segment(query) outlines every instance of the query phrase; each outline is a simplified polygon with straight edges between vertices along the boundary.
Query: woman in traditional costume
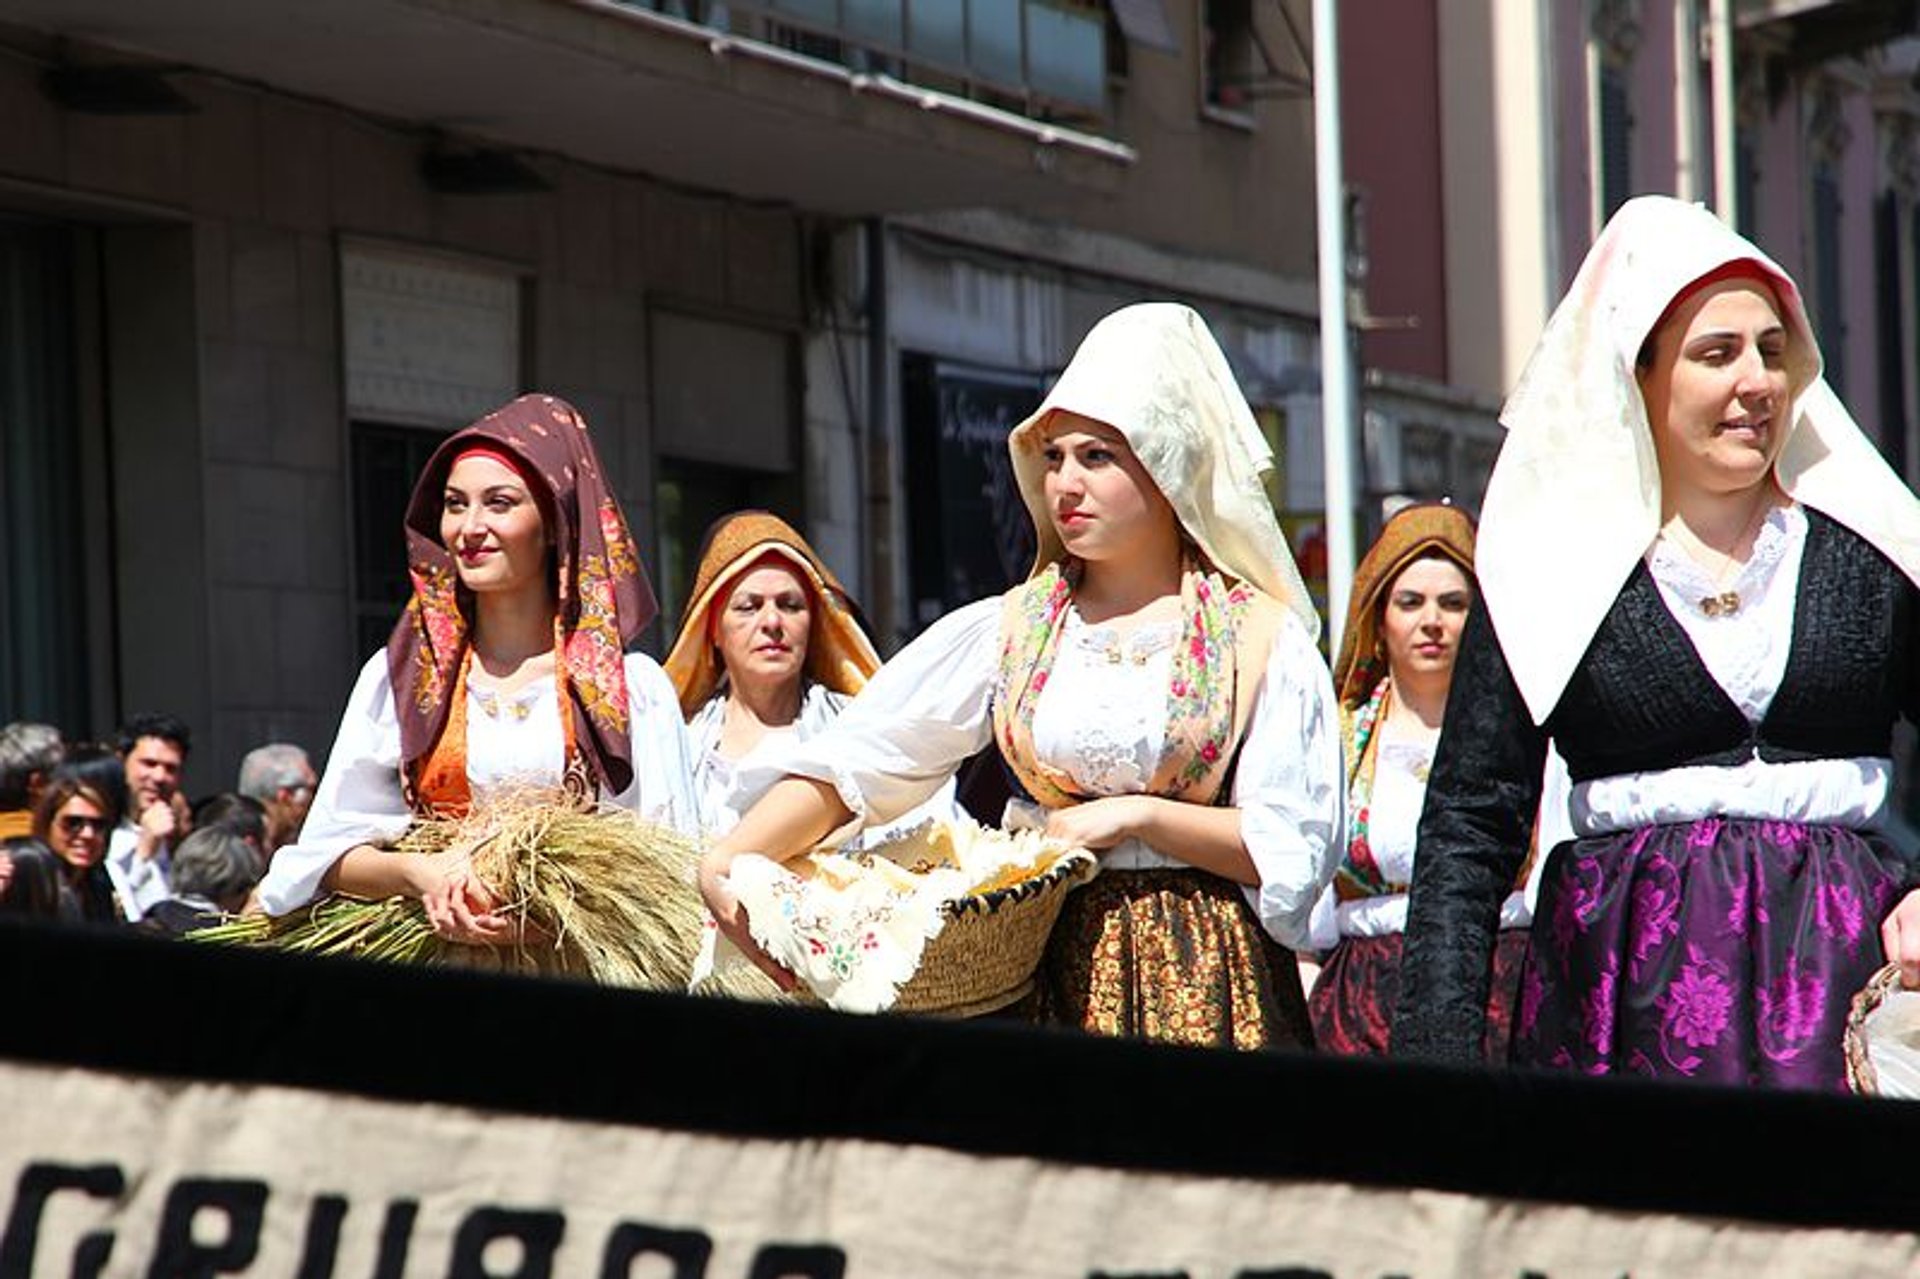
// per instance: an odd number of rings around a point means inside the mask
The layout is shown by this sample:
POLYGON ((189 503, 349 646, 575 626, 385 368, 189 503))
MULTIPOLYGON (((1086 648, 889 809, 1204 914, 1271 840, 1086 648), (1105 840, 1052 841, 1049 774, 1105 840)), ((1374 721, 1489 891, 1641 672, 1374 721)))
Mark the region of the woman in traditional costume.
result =
POLYGON ((368 898, 419 897, 439 935, 468 944, 503 944, 518 935, 471 869, 466 848, 426 855, 387 848, 416 818, 462 818, 477 799, 502 791, 544 786, 626 807, 654 823, 690 832, 698 827, 682 722, 672 687, 652 659, 625 650, 657 610, 628 529, 578 411, 556 398, 529 394, 450 437, 431 457, 413 492, 405 521, 413 595, 386 648, 368 661, 356 682, 300 841, 277 852, 257 901, 270 914, 283 914, 328 891, 368 898))
POLYGON ((1031 578, 1002 597, 979 601, 943 618, 886 665, 829 730, 743 776, 743 791, 761 798, 702 861, 701 887, 723 933, 765 964, 727 879, 734 856, 751 851, 782 861, 921 804, 975 751, 997 744, 1053 837, 1100 852, 1101 874, 1067 898, 1040 971, 1040 1015, 1091 1031, 1242 1049, 1312 1042, 1296 965, 1283 946, 1303 943, 1308 914, 1332 870, 1342 805, 1336 712, 1325 665, 1313 645, 1318 624, 1260 481, 1271 455, 1217 345, 1197 313, 1173 304, 1138 304, 1097 324, 1040 408, 1010 435, 1012 463, 1040 545, 1031 578))
POLYGON ((1775 263, 1701 207, 1652 196, 1623 205, 1595 243, 1502 414, 1509 433, 1484 502, 1476 562, 1482 598, 1466 625, 1419 837, 1394 1052, 1461 1063, 1479 1059, 1498 914, 1524 855, 1549 739, 1566 759, 1575 839, 1552 849, 1543 870, 1514 1034, 1515 1061, 1584 1071, 1827 1090, 1843 1088, 1842 1034, 1850 999, 1882 962, 1874 931, 1907 889, 1912 871, 1878 830, 1889 800, 1891 726, 1920 696, 1915 580, 1920 580, 1920 504, 1883 462, 1827 385, 1797 287, 1775 263))
POLYGON ((804 741, 822 731, 882 665, 858 621, 849 595, 803 537, 776 515, 749 509, 724 516, 709 530, 677 637, 664 665, 686 719, 701 821, 708 834, 724 833, 739 819, 730 805, 736 764, 771 735, 791 734, 804 741))
MULTIPOLYGON (((1474 601, 1474 524, 1463 511, 1445 504, 1417 504, 1395 513, 1356 571, 1334 682, 1339 702, 1348 781, 1346 853, 1310 921, 1312 946, 1327 956, 1308 999, 1319 1049, 1351 1055, 1385 1055, 1397 996, 1416 835, 1463 625, 1474 601)), ((1523 892, 1515 891, 1503 902, 1489 1015, 1488 1055, 1504 1062, 1515 989, 1526 950, 1527 908, 1523 892)))

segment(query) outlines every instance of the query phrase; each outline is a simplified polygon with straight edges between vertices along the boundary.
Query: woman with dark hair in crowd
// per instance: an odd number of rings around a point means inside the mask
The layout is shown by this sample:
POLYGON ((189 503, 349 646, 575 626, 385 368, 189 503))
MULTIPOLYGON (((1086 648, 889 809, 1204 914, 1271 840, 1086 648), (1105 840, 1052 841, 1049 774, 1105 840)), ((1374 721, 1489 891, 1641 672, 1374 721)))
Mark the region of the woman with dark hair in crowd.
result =
POLYGON ((352 693, 324 777, 297 842, 278 851, 256 899, 269 914, 289 912, 322 892, 420 898, 437 933, 473 945, 511 943, 517 934, 460 848, 429 856, 385 848, 419 816, 459 816, 486 793, 542 785, 624 806, 658 823, 689 831, 697 828, 681 717, 673 689, 651 658, 626 651, 656 610, 632 539, 581 416, 561 399, 529 394, 449 437, 425 465, 404 521, 414 593, 385 650, 367 662, 352 693))
POLYGON ((1882 962, 1874 932, 1884 919, 1887 950, 1920 977, 1920 900, 1905 899, 1914 872, 1881 832, 1891 784, 1890 737, 1895 718, 1920 712, 1920 504, 1880 458, 1827 385, 1797 287, 1775 263, 1701 207, 1646 196, 1625 204, 1599 236, 1502 413, 1509 432, 1485 497, 1475 562, 1483 599, 1467 622, 1419 835, 1394 1052, 1461 1063, 1479 1059, 1499 910, 1525 854, 1549 740, 1567 762, 1575 839, 1553 849, 1544 864, 1513 1040, 1516 1061, 1582 1071, 1827 1090, 1843 1089, 1842 1037, 1850 999, 1882 962))
POLYGON ((59 863, 59 917, 65 920, 98 923, 120 922, 123 918, 104 866, 108 837, 122 816, 115 797, 93 780, 63 765, 44 789, 35 810, 34 837, 50 851, 59 863))
POLYGON ((1184 306, 1152 302, 1122 309, 1096 324, 1043 404, 1009 436, 1010 457, 1040 548, 1030 579, 1009 592, 950 613, 890 661, 826 732, 785 750, 742 783, 759 800, 702 861, 701 886, 723 934, 764 963, 728 879, 734 857, 749 853, 789 860, 824 838, 895 818, 933 794, 971 754, 995 743, 1029 795, 1028 818, 1064 842, 1099 852, 1101 874, 1068 896, 1040 972, 1042 1017, 1059 1025, 1186 1044, 1254 1048, 1312 1043, 1296 961, 1282 946, 1303 942, 1307 917, 1331 871, 1342 807, 1336 713, 1325 665, 1312 643, 1318 623, 1261 483, 1272 454, 1202 318, 1184 306))
POLYGON ((46 844, 29 834, 0 840, 0 916, 20 918, 59 919, 63 864, 46 844))

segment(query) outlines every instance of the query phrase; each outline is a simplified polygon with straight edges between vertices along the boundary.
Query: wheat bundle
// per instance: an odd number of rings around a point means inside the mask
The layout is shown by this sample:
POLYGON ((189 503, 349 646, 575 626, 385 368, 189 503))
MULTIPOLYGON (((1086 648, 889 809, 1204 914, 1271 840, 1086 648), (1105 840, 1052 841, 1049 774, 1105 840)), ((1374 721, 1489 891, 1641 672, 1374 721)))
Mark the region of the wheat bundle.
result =
POLYGON ((690 839, 617 808, 584 805, 551 792, 520 792, 492 798, 461 820, 421 820, 393 845, 393 851, 423 855, 470 847, 472 870, 495 896, 497 913, 520 924, 520 941, 502 947, 459 945, 433 933, 420 902, 406 897, 372 901, 337 895, 283 917, 246 916, 191 934, 197 940, 235 942, 309 953, 574 975, 604 984, 660 990, 686 990, 706 917, 693 880, 698 849, 690 839))

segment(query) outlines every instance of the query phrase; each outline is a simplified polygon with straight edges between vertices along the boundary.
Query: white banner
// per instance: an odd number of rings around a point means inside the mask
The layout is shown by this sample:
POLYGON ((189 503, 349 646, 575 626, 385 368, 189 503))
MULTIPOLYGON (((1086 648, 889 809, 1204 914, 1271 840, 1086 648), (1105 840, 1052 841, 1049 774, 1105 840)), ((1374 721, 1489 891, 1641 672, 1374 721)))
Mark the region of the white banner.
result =
MULTIPOLYGON (((478 1279, 837 1276, 1189 1279, 1438 1279, 1443 1276, 1562 1279, 1906 1276, 1920 1270, 1920 1238, 1902 1234, 1790 1228, 1342 1185, 1148 1174, 853 1140, 765 1141, 376 1101, 282 1088, 152 1080, 0 1062, 6 1121, 0 1141, 1 1277, 226 1275, 478 1279)), ((1285 1141, 1285 1105, 1248 1129, 1249 1140, 1285 1141)), ((555 1063, 553 1089, 568 1088, 565 1063, 555 1063)))

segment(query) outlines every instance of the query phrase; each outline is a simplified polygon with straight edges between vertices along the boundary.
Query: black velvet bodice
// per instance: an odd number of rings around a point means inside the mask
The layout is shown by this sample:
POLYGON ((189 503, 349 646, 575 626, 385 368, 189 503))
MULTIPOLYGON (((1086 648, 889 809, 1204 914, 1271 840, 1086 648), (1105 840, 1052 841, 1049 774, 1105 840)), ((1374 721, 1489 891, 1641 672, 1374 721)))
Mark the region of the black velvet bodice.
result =
POLYGON ((1420 826, 1393 1053, 1470 1065, 1479 1059, 1490 958, 1501 900, 1510 890, 1530 842, 1550 735, 1576 781, 1687 765, 1885 756, 1896 715, 1920 719, 1920 654, 1915 644, 1916 587, 1859 536, 1811 508, 1795 609, 1792 644, 1781 686, 1760 725, 1750 725, 1713 678, 1643 565, 1635 567, 1544 727, 1534 725, 1483 606, 1466 621, 1420 826))
POLYGON ((1885 756, 1897 710, 1911 701, 1909 663, 1893 660, 1910 652, 1914 593, 1904 575, 1854 533, 1819 512, 1807 510, 1809 525, 1799 578, 1790 654, 1780 688, 1760 724, 1750 724, 1708 671, 1680 623, 1669 610, 1644 562, 1638 564, 1589 646, 1546 726, 1576 782, 1633 772, 1657 771, 1688 765, 1736 765, 1755 756, 1773 763, 1808 759, 1885 756))

